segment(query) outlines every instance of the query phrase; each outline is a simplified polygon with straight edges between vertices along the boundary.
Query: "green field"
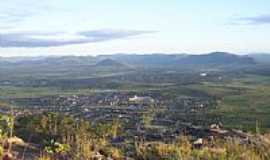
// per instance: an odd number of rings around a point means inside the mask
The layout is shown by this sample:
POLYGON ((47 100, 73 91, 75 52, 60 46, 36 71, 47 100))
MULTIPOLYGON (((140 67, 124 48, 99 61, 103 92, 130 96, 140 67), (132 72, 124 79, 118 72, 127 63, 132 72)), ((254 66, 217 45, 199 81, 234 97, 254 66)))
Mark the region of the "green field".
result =
POLYGON ((181 72, 183 71, 168 72, 166 69, 162 70, 144 70, 135 72, 131 70, 114 72, 114 69, 109 68, 96 70, 92 69, 87 70, 82 67, 63 71, 60 69, 56 70, 50 69, 43 71, 40 69, 34 72, 29 72, 25 73, 21 70, 12 72, 12 76, 3 77, 1 79, 10 80, 13 84, 5 85, 0 85, 0 98, 3 100, 17 98, 30 98, 61 95, 89 95, 101 92, 134 92, 139 93, 152 92, 159 93, 163 100, 168 101, 170 105, 174 105, 174 100, 178 97, 201 97, 213 99, 217 101, 217 106, 212 106, 208 108, 207 112, 201 113, 205 120, 219 119, 225 127, 232 128, 238 128, 253 131, 259 126, 264 131, 270 129, 270 76, 264 76, 255 74, 245 73, 238 74, 237 72, 219 72, 215 71, 211 76, 204 78, 200 77, 198 72, 181 72), (217 80, 218 76, 226 77, 221 80, 217 80))
POLYGON ((191 88, 206 92, 213 96, 217 96, 220 99, 216 108, 209 110, 209 114, 219 117, 226 127, 231 128, 237 128, 241 129, 254 130, 258 125, 264 130, 269 130, 270 126, 270 77, 265 76, 251 75, 245 75, 244 77, 235 79, 229 82, 223 83, 217 83, 205 82, 199 85, 190 86, 191 88))

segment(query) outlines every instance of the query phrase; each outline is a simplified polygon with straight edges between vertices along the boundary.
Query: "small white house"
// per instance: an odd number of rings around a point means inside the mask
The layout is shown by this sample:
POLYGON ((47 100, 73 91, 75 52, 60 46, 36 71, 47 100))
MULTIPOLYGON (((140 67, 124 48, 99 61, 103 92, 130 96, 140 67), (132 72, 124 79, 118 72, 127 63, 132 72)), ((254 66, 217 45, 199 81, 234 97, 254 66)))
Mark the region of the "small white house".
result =
POLYGON ((202 77, 205 77, 209 74, 205 73, 200 73, 201 78, 202 77))
POLYGON ((129 98, 129 102, 135 103, 146 104, 151 104, 155 102, 154 99, 148 96, 142 97, 138 97, 137 95, 133 96, 135 97, 129 98))

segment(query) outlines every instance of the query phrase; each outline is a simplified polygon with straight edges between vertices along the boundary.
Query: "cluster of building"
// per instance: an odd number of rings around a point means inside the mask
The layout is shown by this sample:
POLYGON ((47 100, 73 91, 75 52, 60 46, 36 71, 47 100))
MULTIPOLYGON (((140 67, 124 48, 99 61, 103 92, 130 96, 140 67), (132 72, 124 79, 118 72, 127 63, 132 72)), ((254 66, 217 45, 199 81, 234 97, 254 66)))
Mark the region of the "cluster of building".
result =
MULTIPOLYGON (((88 119, 91 123, 112 121, 116 118, 125 123, 124 128, 130 137, 136 136, 139 137, 143 137, 149 140, 172 139, 176 137, 181 133, 187 130, 191 132, 198 132, 198 128, 196 129, 192 128, 192 123, 187 125, 177 125, 177 121, 181 121, 181 117, 177 116, 181 114, 191 114, 201 112, 212 105, 213 101, 205 97, 181 97, 181 96, 168 100, 156 93, 146 93, 124 92, 112 92, 108 93, 99 93, 88 95, 72 95, 52 96, 37 98, 28 98, 14 100, 22 106, 26 106, 25 111, 30 111, 34 114, 49 111, 56 112, 60 112, 74 116, 76 118, 82 118, 88 119), (151 122, 152 127, 148 128, 143 126, 142 119, 143 115, 153 115, 151 122)), ((215 129, 215 126, 211 127, 215 129)))

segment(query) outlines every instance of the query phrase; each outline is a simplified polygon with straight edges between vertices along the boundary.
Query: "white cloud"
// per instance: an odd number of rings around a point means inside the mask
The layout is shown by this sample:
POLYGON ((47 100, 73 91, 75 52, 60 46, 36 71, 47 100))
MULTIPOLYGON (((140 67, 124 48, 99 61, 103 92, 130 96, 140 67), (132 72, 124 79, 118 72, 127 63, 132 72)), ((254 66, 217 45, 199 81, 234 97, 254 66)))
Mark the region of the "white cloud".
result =
POLYGON ((153 31, 128 30, 93 30, 91 31, 85 31, 73 33, 55 32, 44 33, 40 32, 16 32, 0 33, 0 47, 5 48, 12 48, 23 47, 27 48, 46 47, 54 47, 70 45, 77 44, 93 43, 111 40, 118 39, 123 39, 128 37, 140 35, 149 33, 153 33, 153 31))

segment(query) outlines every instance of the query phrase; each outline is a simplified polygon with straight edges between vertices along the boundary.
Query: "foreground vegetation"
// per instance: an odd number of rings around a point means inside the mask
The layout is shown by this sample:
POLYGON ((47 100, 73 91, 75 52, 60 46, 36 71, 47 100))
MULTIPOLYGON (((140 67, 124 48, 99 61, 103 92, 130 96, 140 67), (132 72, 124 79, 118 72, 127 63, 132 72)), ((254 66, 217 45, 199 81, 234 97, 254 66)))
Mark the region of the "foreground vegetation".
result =
POLYGON ((180 136, 171 142, 155 141, 157 142, 143 141, 135 138, 132 142, 126 142, 124 148, 111 143, 111 140, 124 133, 121 130, 121 125, 117 119, 110 123, 106 123, 93 125, 83 120, 76 120, 72 117, 53 113, 46 113, 41 115, 22 117, 15 120, 12 116, 1 116, 1 139, 0 156, 5 157, 9 156, 15 159, 29 159, 25 153, 31 154, 33 159, 42 160, 80 160, 111 159, 120 160, 128 158, 142 160, 151 160, 155 159, 166 160, 238 160, 266 160, 270 158, 270 135, 253 135, 257 140, 256 144, 250 141, 249 143, 244 142, 240 139, 232 138, 206 140, 201 144, 196 144, 192 142, 189 136, 180 136), (29 139, 29 142, 19 141, 17 137, 21 137, 25 140, 29 139), (18 147, 23 147, 23 150, 19 150, 18 147))

